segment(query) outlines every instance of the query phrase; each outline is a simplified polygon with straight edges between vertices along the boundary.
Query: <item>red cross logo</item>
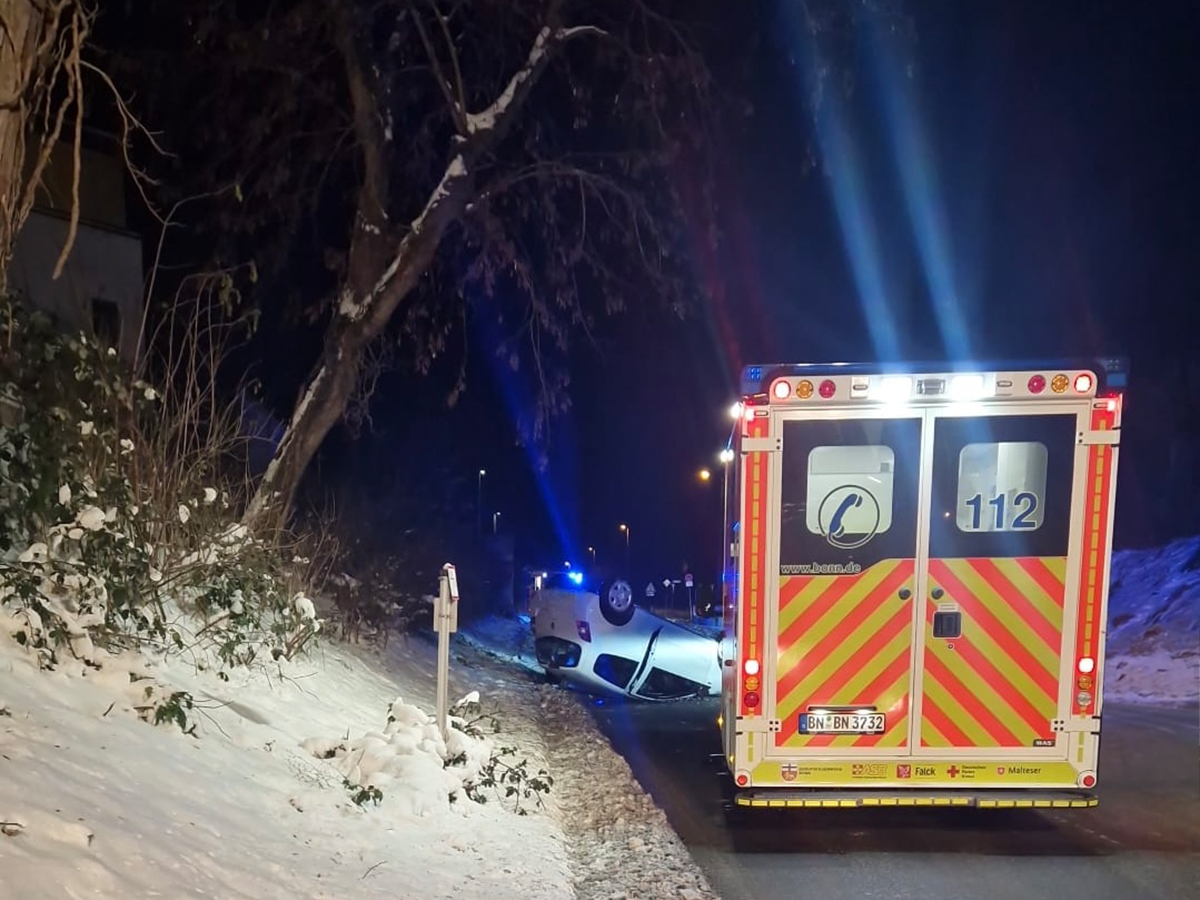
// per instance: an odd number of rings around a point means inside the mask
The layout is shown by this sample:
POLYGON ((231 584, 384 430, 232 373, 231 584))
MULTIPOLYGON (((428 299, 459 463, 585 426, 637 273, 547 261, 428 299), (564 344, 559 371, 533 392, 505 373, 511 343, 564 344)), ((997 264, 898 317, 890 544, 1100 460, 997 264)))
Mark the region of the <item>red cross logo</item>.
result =
POLYGON ((948 773, 951 778, 956 778, 960 770, 955 766, 953 765, 948 769, 948 773))

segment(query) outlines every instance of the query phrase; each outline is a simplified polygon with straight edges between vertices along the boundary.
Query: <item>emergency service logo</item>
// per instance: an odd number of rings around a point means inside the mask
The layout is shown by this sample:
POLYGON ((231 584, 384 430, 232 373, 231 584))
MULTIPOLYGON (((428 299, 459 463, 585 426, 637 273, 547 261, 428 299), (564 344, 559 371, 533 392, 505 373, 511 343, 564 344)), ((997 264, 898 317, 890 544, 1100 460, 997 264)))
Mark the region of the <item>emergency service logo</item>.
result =
POLYGON ((829 492, 821 502, 818 513, 818 522, 822 533, 832 546, 845 550, 855 549, 863 546, 875 536, 880 526, 881 514, 879 503, 870 491, 858 484, 841 485, 829 492))

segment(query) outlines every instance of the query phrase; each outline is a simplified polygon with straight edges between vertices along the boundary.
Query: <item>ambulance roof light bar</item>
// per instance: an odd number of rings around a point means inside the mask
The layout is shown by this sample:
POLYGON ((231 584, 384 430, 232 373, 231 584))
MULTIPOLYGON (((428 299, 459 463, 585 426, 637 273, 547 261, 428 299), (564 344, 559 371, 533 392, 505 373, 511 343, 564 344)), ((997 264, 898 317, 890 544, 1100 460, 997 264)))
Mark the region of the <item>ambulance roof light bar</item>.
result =
MULTIPOLYGON (((853 392, 855 396, 877 398, 878 394, 874 388, 875 377, 902 376, 917 378, 923 374, 938 374, 950 377, 944 393, 949 400, 979 399, 999 395, 1001 385, 994 382, 995 373, 1031 373, 1045 380, 1046 388, 1058 373, 1076 373, 1069 385, 1075 395, 1089 393, 1094 389, 1096 395, 1123 392, 1128 385, 1128 360, 1122 357, 1091 358, 1020 361, 974 361, 891 363, 854 363, 848 362, 759 364, 747 366, 742 371, 741 395, 746 396, 762 396, 765 402, 784 399, 770 394, 773 385, 785 377, 792 382, 786 388, 790 400, 805 400, 794 391, 795 379, 806 379, 818 384, 826 377, 855 376, 855 382, 871 382, 872 391, 853 392), (1081 375, 1089 376, 1083 384, 1076 383, 1081 375)), ((900 392, 898 382, 889 382, 888 394, 893 397, 900 392)), ((1028 393, 1041 394, 1040 381, 1034 378, 1028 393)), ((923 390, 918 379, 917 394, 933 395, 934 390, 923 390)), ((1064 390, 1047 391, 1047 395, 1062 395, 1064 390)))
POLYGON ((911 398, 913 390, 913 378, 906 376, 887 375, 879 378, 872 378, 868 392, 869 399, 886 403, 905 403, 911 398))

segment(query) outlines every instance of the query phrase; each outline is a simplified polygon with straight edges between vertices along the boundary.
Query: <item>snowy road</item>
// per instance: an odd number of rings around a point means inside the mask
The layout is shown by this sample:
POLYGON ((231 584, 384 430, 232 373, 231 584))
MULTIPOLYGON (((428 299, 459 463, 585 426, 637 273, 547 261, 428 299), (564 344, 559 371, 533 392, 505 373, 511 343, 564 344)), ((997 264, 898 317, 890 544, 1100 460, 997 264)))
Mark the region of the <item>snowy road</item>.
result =
POLYGON ((777 900, 781 898, 875 898, 932 900, 974 898, 1123 900, 1127 898, 1192 898, 1200 895, 1200 739, 1199 710, 1107 705, 1101 756, 1101 805, 1096 809, 1052 814, 1029 811, 770 811, 732 829, 720 810, 721 785, 706 757, 718 751, 715 701, 667 705, 591 704, 598 724, 664 810, 717 893, 727 900, 777 900))

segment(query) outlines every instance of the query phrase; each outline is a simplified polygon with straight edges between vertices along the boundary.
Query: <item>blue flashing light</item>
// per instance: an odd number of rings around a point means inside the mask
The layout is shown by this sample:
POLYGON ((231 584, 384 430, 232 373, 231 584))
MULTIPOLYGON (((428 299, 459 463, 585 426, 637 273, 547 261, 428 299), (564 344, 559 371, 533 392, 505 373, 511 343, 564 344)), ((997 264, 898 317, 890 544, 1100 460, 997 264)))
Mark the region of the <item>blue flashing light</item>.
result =
POLYGON ((569 579, 576 585, 582 585, 583 579, 583 572, 573 571, 568 574, 569 579))

